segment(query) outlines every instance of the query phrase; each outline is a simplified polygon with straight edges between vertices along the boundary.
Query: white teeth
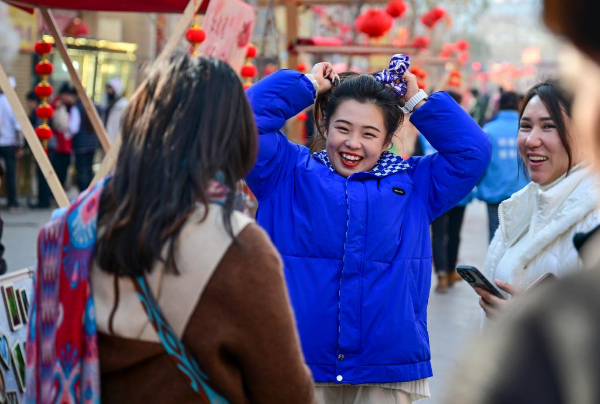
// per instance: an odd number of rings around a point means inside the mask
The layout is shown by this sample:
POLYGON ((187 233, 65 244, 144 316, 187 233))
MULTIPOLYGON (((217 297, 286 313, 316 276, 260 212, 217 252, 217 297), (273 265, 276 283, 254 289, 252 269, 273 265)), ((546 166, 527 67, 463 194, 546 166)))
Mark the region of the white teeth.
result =
POLYGON ((532 161, 543 161, 547 160, 547 157, 537 156, 529 156, 529 159, 532 161))
POLYGON ((351 161, 358 161, 362 159, 362 158, 358 156, 354 156, 342 153, 343 154, 341 154, 344 159, 351 161))

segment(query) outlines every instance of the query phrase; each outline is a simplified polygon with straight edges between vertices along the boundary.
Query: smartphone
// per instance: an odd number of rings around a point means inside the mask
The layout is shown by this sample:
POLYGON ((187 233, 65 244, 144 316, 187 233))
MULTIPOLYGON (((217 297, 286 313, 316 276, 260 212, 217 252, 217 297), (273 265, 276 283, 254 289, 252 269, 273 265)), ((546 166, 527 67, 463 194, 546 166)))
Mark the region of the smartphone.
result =
POLYGON ((506 300, 506 298, 495 285, 486 278, 476 267, 472 266, 461 265, 456 268, 458 274, 474 288, 478 287, 483 289, 489 292, 495 296, 501 299, 506 300))

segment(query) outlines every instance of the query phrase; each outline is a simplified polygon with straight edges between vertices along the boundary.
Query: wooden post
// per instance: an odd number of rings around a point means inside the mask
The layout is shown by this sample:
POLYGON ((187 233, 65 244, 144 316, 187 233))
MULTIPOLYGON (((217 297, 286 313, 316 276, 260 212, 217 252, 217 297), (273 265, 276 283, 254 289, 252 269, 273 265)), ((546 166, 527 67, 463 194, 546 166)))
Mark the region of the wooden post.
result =
POLYGON ((88 117, 101 144, 106 153, 110 147, 110 140, 94 105, 87 95, 79 77, 67 52, 67 49, 53 16, 50 10, 46 7, 40 7, 41 12, 45 22, 54 38, 55 44, 68 70, 72 82, 83 105, 88 117))
MULTIPOLYGON (((298 5, 295 0, 291 0, 286 3, 286 13, 287 35, 287 42, 288 48, 293 44, 295 47, 298 37, 298 5)), ((288 69, 296 69, 298 62, 298 56, 295 50, 288 53, 288 69)))
MULTIPOLYGON (((190 0, 170 37, 159 56, 156 59, 155 63, 159 63, 164 60, 168 59, 175 50, 184 34, 189 27, 201 3, 194 0, 190 0)), ((105 156, 103 160, 100 168, 94 177, 90 185, 91 186, 97 182, 97 181, 110 173, 115 166, 121 145, 121 133, 119 132, 112 146, 105 156)), ((137 90, 132 97, 133 98, 137 95, 137 90)))
POLYGON ((8 77, 1 63, 0 65, 0 87, 4 92, 12 108, 24 134, 26 140, 33 154, 35 159, 49 186, 55 199, 60 207, 65 207, 69 205, 69 201, 65 192, 58 178, 55 173, 46 153, 43 148, 33 128, 25 111, 9 81, 8 77))

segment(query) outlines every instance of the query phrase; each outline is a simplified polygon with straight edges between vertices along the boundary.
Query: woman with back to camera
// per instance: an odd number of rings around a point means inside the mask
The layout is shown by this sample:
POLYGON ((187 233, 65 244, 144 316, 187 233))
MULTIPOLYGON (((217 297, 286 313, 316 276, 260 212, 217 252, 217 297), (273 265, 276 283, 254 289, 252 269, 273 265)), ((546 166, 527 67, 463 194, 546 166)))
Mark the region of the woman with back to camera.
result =
POLYGON ((306 359, 317 381, 317 402, 330 404, 347 403, 408 403, 429 396, 428 379, 432 375, 427 327, 427 306, 431 280, 432 264, 429 226, 432 220, 449 209, 466 196, 484 172, 490 157, 490 141, 481 129, 448 94, 441 92, 428 96, 418 89, 415 76, 407 72, 408 60, 404 55, 394 55, 388 68, 376 75, 344 73, 338 78, 329 63, 317 63, 309 76, 290 70, 281 70, 256 83, 247 92, 257 122, 260 143, 258 161, 246 180, 259 202, 257 222, 266 229, 284 259, 285 273, 306 359), (412 115, 411 121, 440 153, 404 160, 386 150, 403 119, 402 107, 412 115), (279 130, 287 120, 314 103, 318 133, 313 154, 308 148, 289 142, 279 130))
POLYGON ((122 123, 122 145, 114 174, 80 195, 72 206, 58 214, 40 233, 38 269, 27 350, 28 369, 27 394, 31 402, 104 402, 183 403, 200 402, 223 403, 313 403, 315 389, 303 359, 284 283, 281 262, 267 235, 251 220, 234 210, 236 184, 246 175, 254 163, 257 147, 256 128, 238 76, 228 65, 213 58, 177 56, 168 63, 156 66, 130 101, 122 123))
MULTIPOLYGON (((495 280, 499 288, 511 295, 515 295, 531 286, 538 279, 547 273, 562 277, 568 273, 582 269, 583 265, 572 242, 575 233, 590 231, 600 223, 599 198, 595 184, 597 180, 591 169, 580 139, 572 132, 571 117, 571 98, 553 81, 547 81, 533 87, 526 95, 520 114, 520 121, 517 141, 520 157, 532 182, 500 205, 499 210, 500 227, 489 247, 484 266, 484 273, 488 279, 495 280)), ((480 304, 488 317, 492 317, 509 303, 481 289, 477 289, 480 296, 480 304)))

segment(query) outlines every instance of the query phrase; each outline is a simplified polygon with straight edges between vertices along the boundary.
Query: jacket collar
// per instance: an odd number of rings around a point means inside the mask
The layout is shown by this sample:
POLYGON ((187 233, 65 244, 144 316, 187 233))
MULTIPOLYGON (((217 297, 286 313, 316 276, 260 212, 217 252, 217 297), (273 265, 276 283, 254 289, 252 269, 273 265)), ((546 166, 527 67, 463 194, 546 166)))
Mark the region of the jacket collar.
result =
MULTIPOLYGON (((383 177, 403 171, 407 170, 410 167, 408 163, 399 156, 386 150, 380 157, 376 165, 369 171, 364 173, 373 175, 377 177, 383 177)), ((337 172, 330 161, 326 150, 322 151, 313 153, 314 158, 321 162, 333 172, 337 172)))
POLYGON ((578 211, 586 214, 597 206, 597 193, 594 182, 595 177, 590 174, 590 169, 582 163, 572 168, 568 176, 563 176, 548 186, 542 186, 532 182, 500 205, 499 216, 501 231, 506 244, 510 246, 517 242, 524 233, 528 232, 527 237, 533 238, 541 232, 545 233, 552 228, 571 226, 579 215, 578 211), (580 186, 582 182, 590 182, 589 186, 580 186))

